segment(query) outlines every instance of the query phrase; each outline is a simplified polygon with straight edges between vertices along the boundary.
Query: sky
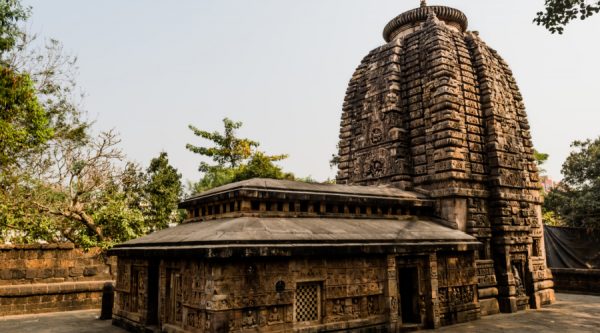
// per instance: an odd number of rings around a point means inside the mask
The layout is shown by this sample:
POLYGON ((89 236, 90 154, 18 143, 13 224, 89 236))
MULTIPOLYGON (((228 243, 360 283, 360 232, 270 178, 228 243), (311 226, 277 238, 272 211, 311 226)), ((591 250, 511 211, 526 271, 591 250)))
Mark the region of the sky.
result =
MULTIPOLYGON (((82 104, 97 130, 117 129, 122 139, 122 148, 129 158, 145 166, 162 151, 167 151, 171 163, 182 173, 184 180, 197 181, 201 175, 197 170, 201 157, 186 150, 185 144, 206 145, 186 127, 190 124, 209 131, 221 130, 224 116, 244 123, 238 135, 260 141, 260 149, 270 154, 290 154, 280 165, 297 176, 323 180, 336 177, 328 162, 336 151, 342 103, 349 79, 363 57, 371 50, 383 44, 382 31, 387 22, 400 13, 418 6, 419 0, 302 0, 237 0, 189 1, 111 0, 95 1, 67 0, 23 0, 34 11, 26 26, 30 31, 62 42, 66 51, 78 57, 78 84, 86 94, 82 104)), ((487 44, 497 50, 511 67, 524 98, 535 148, 551 155, 545 167, 550 177, 559 181, 561 165, 569 154, 571 141, 598 137, 600 133, 600 15, 568 25, 563 35, 553 35, 531 22, 536 13, 543 8, 544 0, 470 0, 431 1, 427 4, 456 7, 468 16, 470 30, 476 30, 487 44)))

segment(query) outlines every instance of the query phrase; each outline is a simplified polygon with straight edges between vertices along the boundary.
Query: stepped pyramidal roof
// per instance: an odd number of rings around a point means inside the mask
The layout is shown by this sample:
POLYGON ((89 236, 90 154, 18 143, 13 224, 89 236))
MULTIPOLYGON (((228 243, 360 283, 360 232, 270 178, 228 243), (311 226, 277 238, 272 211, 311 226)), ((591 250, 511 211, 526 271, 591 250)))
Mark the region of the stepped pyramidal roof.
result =
POLYGON ((525 298, 514 303, 524 293, 510 289, 523 277, 528 277, 528 292, 535 293, 535 306, 553 300, 551 275, 547 270, 544 252, 539 178, 524 103, 511 69, 498 53, 484 42, 476 31, 467 31, 468 20, 460 10, 443 6, 427 6, 423 0, 421 6, 394 17, 383 29, 384 44, 365 56, 355 71, 348 85, 341 118, 337 183, 353 185, 386 185, 427 194, 435 203, 435 214, 455 225, 458 229, 476 237, 483 245, 478 255, 478 260, 493 260, 498 285, 500 308, 509 312, 522 307, 525 298))
POLYGON ((340 162, 337 181, 343 184, 393 184, 402 189, 421 188, 429 190, 433 197, 458 195, 499 197, 509 195, 516 200, 539 203, 537 172, 528 124, 522 97, 509 67, 495 50, 486 45, 476 32, 467 31, 467 18, 460 10, 442 6, 422 6, 396 16, 385 27, 383 33, 385 44, 373 50, 363 59, 350 80, 343 107, 339 147, 340 162))

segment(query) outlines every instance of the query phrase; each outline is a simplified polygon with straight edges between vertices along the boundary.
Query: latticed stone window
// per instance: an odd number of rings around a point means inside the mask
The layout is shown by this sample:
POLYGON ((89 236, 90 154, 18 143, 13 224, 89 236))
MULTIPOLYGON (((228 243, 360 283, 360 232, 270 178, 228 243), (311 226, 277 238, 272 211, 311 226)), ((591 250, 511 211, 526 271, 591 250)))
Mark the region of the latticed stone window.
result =
POLYGON ((298 322, 306 322, 315 321, 320 319, 321 288, 319 283, 311 282, 309 283, 298 283, 296 288, 295 311, 295 320, 298 322))

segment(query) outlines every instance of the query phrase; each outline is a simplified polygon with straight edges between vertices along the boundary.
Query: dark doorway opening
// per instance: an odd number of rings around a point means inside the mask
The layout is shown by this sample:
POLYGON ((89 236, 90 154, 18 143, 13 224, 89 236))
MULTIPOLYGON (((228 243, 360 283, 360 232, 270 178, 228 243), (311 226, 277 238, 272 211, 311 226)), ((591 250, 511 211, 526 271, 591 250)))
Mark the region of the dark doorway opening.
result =
POLYGON ((148 272, 148 285, 147 296, 148 294, 147 303, 147 325, 158 325, 158 303, 159 281, 159 262, 155 260, 149 261, 148 272))
POLYGON ((418 271, 416 267, 406 267, 398 269, 399 283, 399 289, 400 309, 403 323, 417 324, 421 324, 421 318, 419 304, 419 284, 418 271))

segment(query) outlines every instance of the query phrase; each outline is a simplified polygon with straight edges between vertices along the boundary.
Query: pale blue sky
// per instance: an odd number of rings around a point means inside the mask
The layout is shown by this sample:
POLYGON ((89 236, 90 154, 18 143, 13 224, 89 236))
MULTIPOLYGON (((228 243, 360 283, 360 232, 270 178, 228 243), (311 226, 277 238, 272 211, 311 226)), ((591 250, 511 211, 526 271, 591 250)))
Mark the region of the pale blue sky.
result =
MULTIPOLYGON (((29 27, 33 32, 60 40, 68 51, 78 56, 80 72, 78 82, 87 94, 83 104, 98 129, 116 128, 122 137, 122 148, 130 158, 145 165, 162 150, 168 152, 172 163, 188 179, 197 180, 199 157, 184 149, 186 143, 200 143, 186 127, 190 123, 207 130, 221 129, 223 116, 244 122, 240 135, 261 141, 261 148, 271 154, 287 153, 291 156, 280 165, 299 176, 311 176, 319 180, 335 176, 335 171, 329 168, 328 161, 336 149, 341 106, 348 81, 357 65, 369 51, 383 43, 381 32, 386 23, 397 14, 417 6, 419 1, 393 0, 366 1, 346 0, 167 1, 131 0, 126 1, 24 0, 34 8, 29 27)), ((568 154, 570 141, 600 136, 600 62, 600 15, 569 25, 563 35, 552 35, 531 22, 536 12, 541 10, 544 1, 492 0, 441 0, 428 3, 451 6, 462 10, 469 18, 469 30, 478 30, 485 41, 499 52, 512 68, 525 100, 535 147, 551 155, 546 169, 553 178, 560 179, 560 166, 568 154)))

